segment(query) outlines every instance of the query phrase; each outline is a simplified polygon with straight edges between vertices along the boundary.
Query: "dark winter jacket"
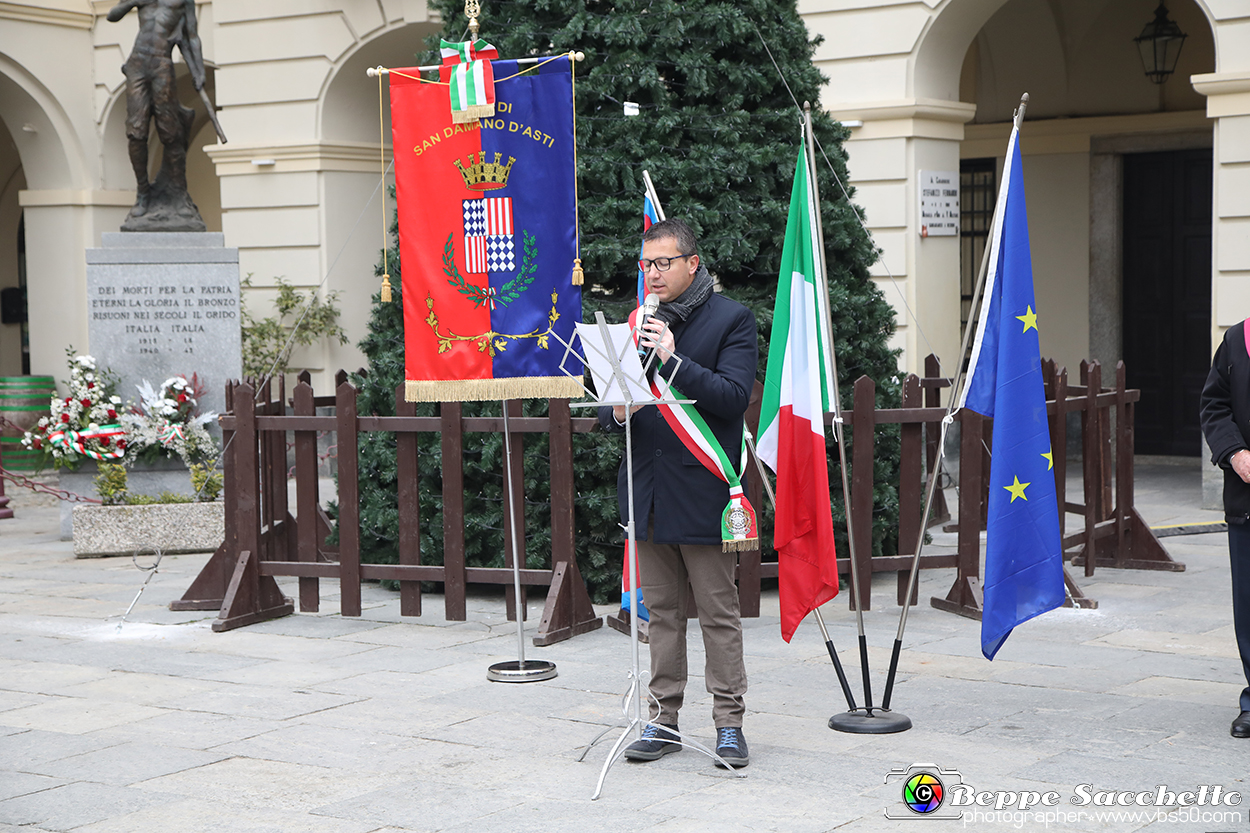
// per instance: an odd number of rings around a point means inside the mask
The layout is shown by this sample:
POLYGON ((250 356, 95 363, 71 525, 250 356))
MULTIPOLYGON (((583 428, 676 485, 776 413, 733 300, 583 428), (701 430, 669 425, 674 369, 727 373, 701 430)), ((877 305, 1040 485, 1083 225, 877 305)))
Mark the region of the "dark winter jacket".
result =
POLYGON ((1224 503, 1227 522, 1241 524, 1250 519, 1250 484, 1243 482, 1230 465, 1230 459, 1237 451, 1250 448, 1250 356, 1247 352, 1245 340, 1245 321, 1228 329, 1216 354, 1201 396, 1200 413, 1202 429, 1212 453, 1212 461, 1224 470, 1224 503))
MULTIPOLYGON (((659 370, 688 399, 698 400, 696 406, 735 467, 740 466, 743 420, 755 381, 757 366, 757 338, 754 317, 748 308, 715 292, 685 320, 672 326, 676 354, 682 361, 674 373, 674 362, 668 362, 659 370)), ((728 485, 705 468, 672 431, 656 406, 646 406, 632 416, 636 528, 637 540, 646 540, 648 518, 654 509, 655 541, 667 544, 720 544, 721 516, 728 502, 728 485)), ((627 472, 623 461, 618 477, 618 498, 622 523, 628 519, 627 472)), ((611 407, 599 408, 600 423, 606 431, 623 432, 624 428, 615 423, 611 407)))

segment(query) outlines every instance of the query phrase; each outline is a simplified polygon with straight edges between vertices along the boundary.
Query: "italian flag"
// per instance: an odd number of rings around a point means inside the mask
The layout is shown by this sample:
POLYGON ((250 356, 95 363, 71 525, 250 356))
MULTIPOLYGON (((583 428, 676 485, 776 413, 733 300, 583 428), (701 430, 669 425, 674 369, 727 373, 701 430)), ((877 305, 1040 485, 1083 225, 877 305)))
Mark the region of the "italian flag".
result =
POLYGON ((805 143, 800 148, 793 185, 777 291, 757 446, 760 459, 777 474, 774 544, 778 554, 782 638, 788 642, 804 616, 838 594, 838 580, 830 501, 823 416, 829 410, 833 379, 827 295, 821 291, 823 256, 818 244, 815 188, 805 143))

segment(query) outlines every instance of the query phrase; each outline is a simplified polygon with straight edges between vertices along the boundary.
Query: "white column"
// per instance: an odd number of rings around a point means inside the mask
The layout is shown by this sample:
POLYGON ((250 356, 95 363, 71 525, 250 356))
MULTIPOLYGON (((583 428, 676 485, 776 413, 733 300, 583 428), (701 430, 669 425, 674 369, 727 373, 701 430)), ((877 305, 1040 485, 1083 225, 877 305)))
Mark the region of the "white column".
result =
POLYGON ((945 100, 910 99, 848 106, 830 111, 840 121, 862 121, 847 143, 852 184, 858 189, 853 201, 865 209, 869 231, 884 254, 870 270, 878 286, 897 312, 898 330, 894 346, 903 348, 900 369, 922 374, 925 355, 936 352, 946 373, 953 372, 959 345, 960 250, 958 237, 920 237, 918 175, 919 170, 958 171, 964 125, 975 115, 975 105, 945 100))
POLYGON ((1225 329, 1250 316, 1250 163, 1250 72, 1214 73, 1192 76, 1194 89, 1207 96, 1207 116, 1216 119, 1214 133, 1213 186, 1212 351, 1218 343, 1225 329))
MULTIPOLYGON (((297 351, 290 364, 313 371, 315 387, 324 388, 338 368, 353 370, 366 364, 356 344, 367 331, 371 295, 380 284, 372 272, 382 246, 381 190, 375 191, 383 164, 376 144, 349 142, 317 142, 277 145, 246 145, 233 143, 208 148, 221 182, 223 231, 229 244, 240 248, 240 274, 251 275, 253 290, 243 295, 250 314, 257 319, 272 316, 275 280, 280 277, 304 291, 337 292, 342 324, 350 340, 345 346, 333 341, 297 351)), ((388 199, 387 228, 395 205, 388 199)), ((391 152, 387 148, 384 161, 389 165, 391 152)))
POLYGON ((134 201, 134 191, 59 190, 26 190, 19 192, 19 203, 24 210, 31 364, 31 374, 65 376, 65 350, 72 345, 79 352, 90 351, 87 329, 85 248, 100 246, 102 231, 117 231, 134 201))

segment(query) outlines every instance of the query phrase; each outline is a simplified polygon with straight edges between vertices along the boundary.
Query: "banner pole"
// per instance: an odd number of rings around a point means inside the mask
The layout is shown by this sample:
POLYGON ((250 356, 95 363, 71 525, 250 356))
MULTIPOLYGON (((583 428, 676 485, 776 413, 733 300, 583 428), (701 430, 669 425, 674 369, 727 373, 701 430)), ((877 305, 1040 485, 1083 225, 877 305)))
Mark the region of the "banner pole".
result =
MULTIPOLYGON (((856 708, 853 694, 850 688, 845 672, 819 609, 814 607, 813 612, 821 632, 849 709, 853 712, 856 708)), ((757 453, 753 436, 744 424, 744 435, 751 459, 753 459, 770 503, 776 512, 776 500, 775 493, 769 480, 764 466, 757 453)))
MULTIPOLYGON (((560 53, 562 54, 537 57, 529 57, 514 59, 519 66, 541 63, 570 53, 560 53)), ((390 75, 391 69, 379 66, 366 68, 367 77, 375 77, 379 75, 390 75)), ((432 72, 442 69, 442 64, 417 66, 415 70, 419 72, 432 72)), ((571 54, 573 60, 580 62, 584 60, 585 56, 584 52, 578 51, 571 54)))
MULTIPOLYGON (((488 668, 487 680, 499 682, 533 682, 551 679, 557 676, 556 664, 545 660, 525 661, 524 628, 525 601, 522 595, 520 576, 520 531, 517 525, 517 485, 512 482, 513 458, 510 436, 508 400, 502 400, 505 455, 505 481, 508 493, 508 507, 515 605, 514 609, 517 628, 518 660, 495 663, 488 668)), ((523 476, 519 485, 523 488, 524 480, 523 476)))

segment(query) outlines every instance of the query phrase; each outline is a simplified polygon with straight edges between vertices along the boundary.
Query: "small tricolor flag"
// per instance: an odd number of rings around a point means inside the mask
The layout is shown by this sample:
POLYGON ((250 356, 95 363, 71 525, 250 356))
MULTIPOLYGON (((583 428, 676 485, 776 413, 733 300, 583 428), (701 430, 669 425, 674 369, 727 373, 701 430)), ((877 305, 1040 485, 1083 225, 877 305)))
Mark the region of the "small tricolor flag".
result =
MULTIPOLYGON (((661 220, 649 193, 644 193, 643 214, 643 233, 650 229, 653 224, 661 220)), ((630 553, 626 544, 624 555, 622 582, 621 609, 629 610, 630 602, 628 582, 629 570, 628 558, 630 553)), ((637 288, 637 303, 640 308, 645 300, 646 293, 644 272, 639 268, 637 288)), ((638 608, 639 618, 645 621, 649 620, 649 614, 643 602, 641 587, 638 591, 638 608)))
POLYGON ((495 115, 495 86, 491 60, 499 58, 497 49, 484 41, 452 42, 441 40, 441 54, 443 65, 452 67, 449 83, 452 123, 466 123, 495 115))
POLYGON ((972 355, 960 406, 994 419, 987 524, 986 560, 982 618, 982 652, 992 660, 1016 625, 1063 604, 1065 597, 1061 540, 1035 305, 1023 177, 1017 126, 1011 133, 989 246, 989 266, 972 355))
POLYGON ((805 141, 799 151, 784 241, 762 405, 757 454, 777 475, 774 545, 778 553, 779 587, 782 637, 788 642, 806 614, 835 597, 839 589, 831 510, 823 416, 830 408, 833 380, 827 297, 822 290, 823 253, 817 244, 817 205, 805 141))
MULTIPOLYGON (((660 221, 657 209, 654 205, 649 194, 644 194, 643 215, 643 234, 647 232, 653 224, 660 221)), ((645 287, 645 276, 640 267, 638 274, 637 291, 637 300, 638 306, 642 305, 645 299, 646 292, 645 287)))

